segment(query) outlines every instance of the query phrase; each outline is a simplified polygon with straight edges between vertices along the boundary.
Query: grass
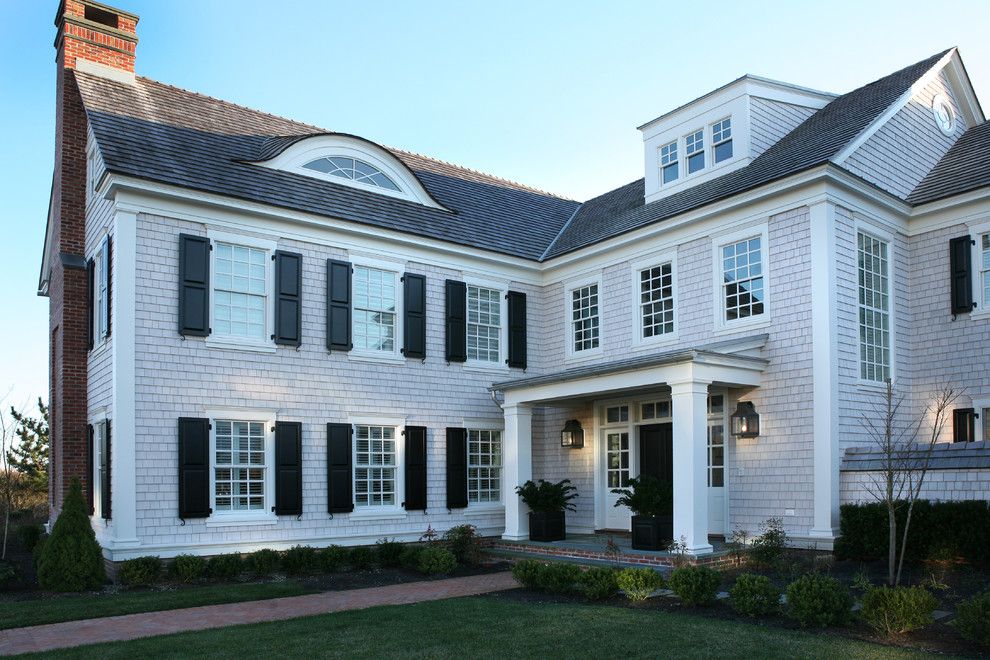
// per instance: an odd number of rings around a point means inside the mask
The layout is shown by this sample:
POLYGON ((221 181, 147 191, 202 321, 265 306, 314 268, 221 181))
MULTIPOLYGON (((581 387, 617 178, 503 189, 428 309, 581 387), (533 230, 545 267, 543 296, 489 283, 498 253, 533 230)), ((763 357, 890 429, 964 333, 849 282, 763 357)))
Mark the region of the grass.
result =
POLYGON ((12 601, 0 601, 0 629, 4 629, 84 619, 190 607, 300 595, 314 592, 293 581, 282 582, 215 585, 166 590, 127 591, 111 594, 95 594, 12 601))
POLYGON ((54 657, 107 658, 153 657, 158 658, 338 657, 491 658, 595 657, 762 658, 829 657, 848 659, 921 658, 921 652, 877 645, 828 634, 770 628, 737 621, 719 620, 686 614, 579 604, 533 604, 479 597, 473 597, 408 605, 381 607, 282 621, 76 648, 49 654, 54 657))

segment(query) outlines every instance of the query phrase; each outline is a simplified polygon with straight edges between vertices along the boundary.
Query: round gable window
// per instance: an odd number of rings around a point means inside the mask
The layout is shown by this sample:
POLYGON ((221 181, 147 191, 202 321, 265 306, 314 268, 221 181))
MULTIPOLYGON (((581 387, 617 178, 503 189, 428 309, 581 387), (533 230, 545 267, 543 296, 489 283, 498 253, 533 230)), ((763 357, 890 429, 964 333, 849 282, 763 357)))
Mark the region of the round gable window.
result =
POLYGON ((932 107, 935 121, 941 131, 946 135, 952 136, 955 128, 955 115, 951 105, 946 97, 942 94, 938 94, 933 98, 932 107))

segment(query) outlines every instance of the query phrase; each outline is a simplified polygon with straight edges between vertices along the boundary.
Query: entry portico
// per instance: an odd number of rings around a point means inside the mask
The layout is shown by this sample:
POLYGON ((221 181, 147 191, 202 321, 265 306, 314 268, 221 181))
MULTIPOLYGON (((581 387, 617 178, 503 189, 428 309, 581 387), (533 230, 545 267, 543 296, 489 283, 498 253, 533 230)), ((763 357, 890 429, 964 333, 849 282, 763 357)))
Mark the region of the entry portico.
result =
MULTIPOLYGON (((535 408, 567 404, 575 401, 594 402, 623 399, 637 400, 645 393, 669 390, 669 415, 672 425, 672 462, 674 539, 683 539, 688 553, 699 556, 713 551, 709 540, 709 397, 712 392, 724 392, 722 406, 730 410, 729 401, 759 386, 768 360, 759 354, 767 336, 761 335, 740 340, 569 369, 563 371, 492 384, 492 392, 502 394, 504 417, 503 455, 503 480, 505 497, 505 528, 503 540, 520 540, 528 538, 528 519, 526 508, 514 493, 515 486, 533 478, 533 412, 535 408)), ((601 512, 610 486, 598 466, 604 465, 601 428, 608 422, 596 413, 593 432, 584 435, 595 456, 594 495, 595 527, 606 527, 601 512)), ((544 432, 552 435, 556 429, 548 428, 544 432)))

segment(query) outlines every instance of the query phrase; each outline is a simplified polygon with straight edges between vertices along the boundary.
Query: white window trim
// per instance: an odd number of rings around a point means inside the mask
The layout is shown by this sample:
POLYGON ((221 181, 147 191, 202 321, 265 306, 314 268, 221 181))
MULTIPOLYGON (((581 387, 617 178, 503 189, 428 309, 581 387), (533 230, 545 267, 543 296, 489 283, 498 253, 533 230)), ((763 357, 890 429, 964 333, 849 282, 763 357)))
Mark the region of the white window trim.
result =
MULTIPOLYGON (((92 258, 94 266, 93 283, 94 288, 93 295, 92 325, 93 351, 98 350, 105 345, 108 337, 108 324, 110 311, 107 307, 101 288, 106 268, 109 263, 109 233, 103 233, 99 240, 97 249, 92 258), (105 320, 104 316, 104 310, 108 315, 105 320), (106 263, 102 262, 106 257, 106 263)), ((110 289, 111 284, 108 277, 106 290, 110 289)))
POLYGON ((651 347, 676 342, 679 334, 679 320, 678 305, 679 301, 677 251, 676 249, 655 253, 631 263, 632 295, 632 339, 634 347, 651 347), (644 338, 641 297, 641 272, 647 269, 663 265, 667 263, 671 264, 672 278, 673 316, 674 327, 671 333, 644 338))
MULTIPOLYGON (((480 278, 468 276, 463 279, 466 287, 474 286, 498 291, 500 306, 499 354, 497 363, 467 358, 464 364, 466 369, 470 371, 508 371, 509 367, 506 363, 507 356, 508 330, 508 305, 506 297, 509 289, 509 283, 505 281, 480 278)), ((467 330, 468 322, 466 313, 465 318, 465 348, 467 345, 467 330)), ((465 305, 467 305, 467 294, 465 290, 465 305)))
POLYGON ((728 115, 712 121, 708 124, 707 130, 710 136, 710 154, 712 167, 718 167, 725 163, 731 162, 735 157, 734 128, 731 115, 728 115), (727 120, 729 121, 730 137, 721 141, 716 143, 714 137, 714 125, 727 120), (733 142, 732 146, 733 154, 729 157, 721 161, 715 161, 715 147, 726 142, 733 142))
POLYGON ((572 279, 564 283, 564 318, 565 362, 578 362, 586 359, 600 357, 603 353, 605 337, 604 328, 604 311, 603 280, 602 273, 598 271, 596 275, 572 279), (598 285, 598 347, 578 351, 574 350, 574 340, 573 307, 572 295, 575 290, 592 285, 598 285))
POLYGON ((987 427, 990 426, 990 415, 984 416, 983 410, 990 409, 990 397, 986 397, 978 398, 974 397, 971 401, 972 406, 979 417, 976 421, 975 430, 979 440, 983 440, 985 436, 987 427))
POLYGON ((681 179, 685 179, 701 175, 712 167, 709 157, 709 147, 711 143, 711 127, 710 124, 689 131, 680 137, 678 141, 684 145, 683 158, 684 169, 681 179), (689 154, 687 150, 687 138, 698 133, 702 132, 702 148, 689 154), (689 157, 698 153, 703 153, 704 163, 701 168, 694 172, 690 172, 688 163, 689 157))
POLYGON ((106 434, 106 427, 109 421, 105 409, 100 409, 89 418, 89 423, 93 428, 93 443, 92 470, 89 476, 92 482, 92 500, 93 512, 90 516, 91 520, 104 520, 108 525, 110 521, 102 518, 102 484, 100 474, 102 439, 101 434, 106 434))
POLYGON ((209 320, 211 331, 204 341, 207 345, 238 350, 275 353, 276 346, 272 337, 274 333, 274 272, 272 258, 278 247, 277 242, 252 236, 209 229, 206 236, 210 242, 210 287, 209 320), (253 340, 246 338, 218 335, 213 331, 215 327, 214 316, 216 300, 215 282, 216 246, 218 242, 260 249, 267 251, 265 262, 266 274, 265 314, 266 320, 265 335, 263 340, 253 340))
POLYGON ((854 307, 855 311, 856 345, 856 382, 859 389, 870 391, 884 392, 886 388, 886 383, 863 379, 861 376, 859 322, 858 273, 858 234, 863 233, 886 243, 888 250, 888 284, 890 348, 890 382, 896 384, 897 380, 897 360, 896 279, 896 261, 894 235, 874 225, 858 220, 854 223, 853 249, 854 253, 854 267, 856 274, 856 283, 855 287, 856 295, 854 307))
POLYGON ((990 301, 984 300, 981 272, 982 264, 982 236, 990 233, 990 222, 984 222, 980 224, 969 224, 968 228, 971 241, 971 263, 973 267, 973 273, 971 279, 971 284, 973 288, 973 299, 976 303, 976 306, 969 315, 971 319, 990 318, 990 301))
POLYGON ((398 520, 406 517, 406 512, 402 504, 404 500, 405 490, 404 476, 405 468, 405 436, 406 418, 393 416, 363 416, 355 415, 348 418, 352 434, 351 453, 352 467, 351 482, 353 511, 347 516, 352 520, 398 520), (357 445, 356 440, 356 429, 358 425, 391 427, 395 429, 396 457, 395 493, 396 501, 394 505, 385 506, 368 505, 360 506, 356 503, 356 491, 354 484, 357 465, 356 460, 357 445))
POLYGON ((405 262, 396 261, 385 258, 375 258, 366 255, 350 253, 349 258, 352 269, 351 286, 352 316, 350 329, 353 337, 353 316, 354 284, 353 269, 360 267, 371 268, 392 273, 395 277, 396 307, 395 338, 393 351, 379 351, 354 348, 347 352, 348 359, 367 362, 403 363, 405 359, 402 353, 404 334, 404 292, 402 279, 405 268, 405 262))
POLYGON ((208 526, 234 526, 241 523, 254 524, 276 523, 277 519, 272 509, 274 505, 274 475, 275 469, 274 430, 278 415, 271 411, 263 411, 221 410, 207 410, 210 426, 209 439, 210 449, 210 468, 209 481, 211 514, 207 522, 208 526), (216 482, 215 478, 216 462, 216 434, 217 420, 260 422, 264 424, 265 452, 264 504, 261 510, 251 512, 239 511, 218 511, 216 505, 216 482))
POLYGON ((87 206, 96 200, 96 195, 97 173, 99 169, 99 157, 97 148, 95 142, 91 141, 87 151, 86 186, 86 198, 87 206))
POLYGON ((501 481, 499 502, 471 503, 469 495, 469 500, 465 515, 483 515, 494 513, 504 512, 506 488, 510 487, 507 481, 504 465, 505 451, 505 441, 504 424, 503 420, 473 419, 465 418, 462 423, 466 432, 470 430, 480 430, 497 431, 501 432, 502 452, 502 463, 500 469, 501 481))
POLYGON ((662 188, 676 185, 683 178, 681 158, 681 144, 680 139, 676 137, 657 146, 657 164, 659 175, 659 186, 662 188), (662 163, 663 156, 662 149, 673 144, 677 158, 666 164, 662 163), (663 179, 663 170, 671 165, 676 165, 677 169, 677 176, 671 181, 665 183, 663 179))
POLYGON ((732 333, 740 330, 766 327, 770 325, 772 311, 771 270, 768 233, 768 222, 762 223, 729 233, 716 235, 712 239, 712 274, 714 321, 714 334, 718 335, 732 333), (725 300, 723 291, 722 252, 723 246, 754 237, 761 238, 761 251, 764 300, 764 310, 762 314, 741 319, 725 320, 725 300))

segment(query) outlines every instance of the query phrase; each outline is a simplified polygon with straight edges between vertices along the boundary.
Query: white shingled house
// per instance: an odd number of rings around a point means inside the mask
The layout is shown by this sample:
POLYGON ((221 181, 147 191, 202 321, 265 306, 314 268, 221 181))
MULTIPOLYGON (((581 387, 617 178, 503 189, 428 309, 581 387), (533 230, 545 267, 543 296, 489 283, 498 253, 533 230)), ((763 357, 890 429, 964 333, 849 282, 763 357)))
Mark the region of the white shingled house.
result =
POLYGON ((52 308, 52 506, 57 512, 70 479, 79 477, 92 497, 93 523, 107 559, 374 542, 383 537, 415 541, 425 532, 471 522, 484 535, 510 541, 528 537, 527 511, 513 490, 528 479, 570 479, 579 491, 568 534, 629 529, 630 515, 610 490, 641 473, 673 480, 674 533, 694 556, 712 553, 714 540, 779 516, 793 542, 827 549, 836 537, 840 502, 863 500, 862 474, 871 468, 860 418, 882 394, 886 378, 905 399, 904 419, 921 416, 927 396, 945 381, 964 391, 936 454, 930 498, 990 498, 990 159, 990 131, 957 49, 947 50, 853 91, 838 95, 747 75, 642 124, 643 177, 591 200, 576 201, 348 134, 299 123, 160 83, 134 74, 137 16, 88 0, 65 0, 58 15, 58 135, 53 195, 39 286, 52 308), (750 427, 732 434, 731 418, 746 413, 750 427))

